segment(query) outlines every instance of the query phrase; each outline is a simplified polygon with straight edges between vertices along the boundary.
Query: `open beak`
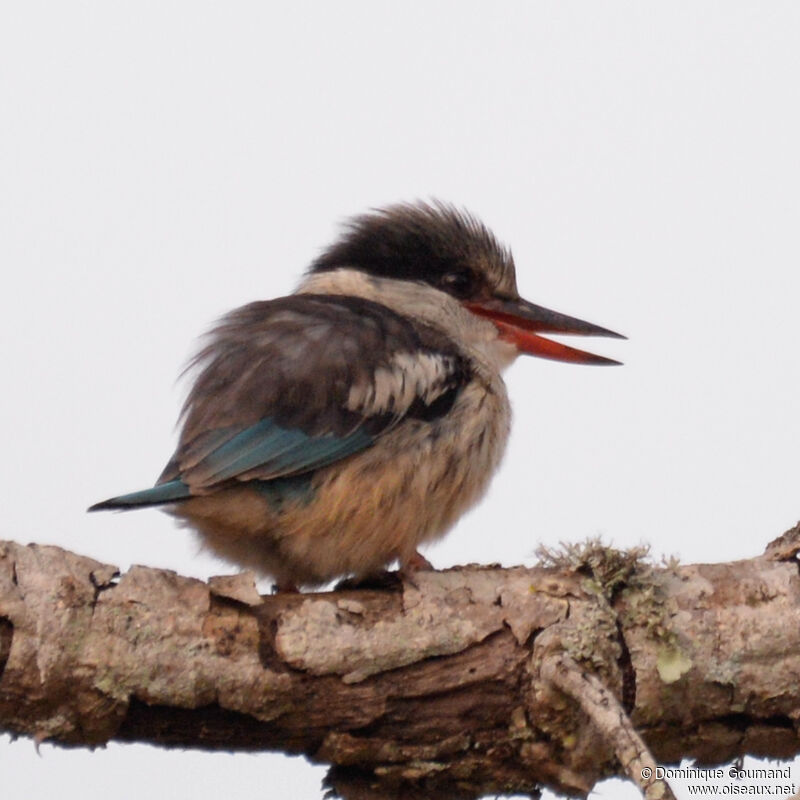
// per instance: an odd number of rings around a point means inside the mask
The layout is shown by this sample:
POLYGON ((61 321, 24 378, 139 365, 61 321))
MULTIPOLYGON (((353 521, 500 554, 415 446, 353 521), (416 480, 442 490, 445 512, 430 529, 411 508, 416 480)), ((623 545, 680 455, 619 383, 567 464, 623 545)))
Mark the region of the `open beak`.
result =
POLYGON ((466 302, 465 306, 473 313, 490 319, 499 330, 501 339, 514 344, 520 352, 554 360, 593 365, 617 365, 621 362, 593 354, 552 341, 539 335, 540 332, 594 336, 605 336, 622 339, 626 337, 604 328, 534 304, 522 299, 501 299, 496 297, 478 302, 466 302))

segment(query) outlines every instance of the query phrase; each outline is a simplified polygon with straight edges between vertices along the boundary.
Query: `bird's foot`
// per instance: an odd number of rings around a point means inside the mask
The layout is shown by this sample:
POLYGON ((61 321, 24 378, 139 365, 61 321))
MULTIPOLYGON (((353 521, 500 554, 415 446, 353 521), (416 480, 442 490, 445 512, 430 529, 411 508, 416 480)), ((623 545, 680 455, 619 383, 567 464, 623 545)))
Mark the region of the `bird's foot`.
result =
POLYGON ((416 573, 422 571, 434 571, 434 566, 416 550, 413 555, 401 563, 397 573, 401 580, 410 584, 416 588, 418 588, 415 578, 416 573))
POLYGON ((272 594, 282 594, 286 593, 295 594, 299 593, 300 591, 296 584, 289 582, 285 583, 277 583, 272 585, 272 594))
POLYGON ((384 570, 370 575, 349 577, 337 583, 334 591, 361 590, 392 590, 399 589, 401 585, 398 579, 398 574, 384 570))
POLYGON ((400 590, 404 581, 416 587, 414 576, 418 571, 430 571, 434 569, 433 565, 418 552, 414 552, 412 556, 406 560, 401 562, 400 567, 396 572, 382 571, 368 575, 349 577, 337 583, 335 587, 335 591, 356 590, 400 590))

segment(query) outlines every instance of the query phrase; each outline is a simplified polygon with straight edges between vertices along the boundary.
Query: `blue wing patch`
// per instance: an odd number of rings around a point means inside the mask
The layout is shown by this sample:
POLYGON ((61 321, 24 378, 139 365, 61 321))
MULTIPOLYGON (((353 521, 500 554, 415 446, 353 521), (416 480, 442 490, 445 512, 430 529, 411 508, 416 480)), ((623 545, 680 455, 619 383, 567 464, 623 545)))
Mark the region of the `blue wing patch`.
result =
POLYGON ((160 505, 179 501, 190 497, 189 487, 180 480, 174 480, 155 486, 151 488, 112 498, 89 507, 88 511, 111 510, 122 510, 148 506, 160 505))
POLYGON ((318 469, 369 447, 373 444, 374 438, 360 428, 342 437, 331 433, 313 436, 296 429, 286 429, 270 419, 265 419, 234 435, 226 442, 210 452, 198 463, 180 475, 190 486, 207 486, 233 479, 247 480, 254 479, 266 480, 297 475, 318 469))
POLYGON ((89 510, 125 509, 178 502, 193 495, 192 489, 208 488, 231 480, 252 481, 252 485, 277 505, 287 500, 307 497, 310 490, 311 472, 369 447, 374 443, 374 438, 360 428, 342 437, 329 433, 318 436, 309 435, 299 430, 282 428, 271 419, 265 419, 231 437, 205 455, 199 462, 180 474, 179 478, 148 489, 112 498, 92 506, 89 510))

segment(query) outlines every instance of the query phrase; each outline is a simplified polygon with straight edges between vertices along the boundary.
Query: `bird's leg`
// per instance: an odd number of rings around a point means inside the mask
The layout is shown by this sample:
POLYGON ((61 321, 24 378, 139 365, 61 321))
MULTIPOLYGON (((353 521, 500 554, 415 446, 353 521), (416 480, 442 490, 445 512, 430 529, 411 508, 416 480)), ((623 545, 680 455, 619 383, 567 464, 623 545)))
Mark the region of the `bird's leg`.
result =
POLYGON ((397 573, 382 570, 371 574, 350 577, 338 582, 334 588, 338 591, 369 590, 393 590, 402 588, 397 573))
POLYGON ((280 582, 272 585, 272 594, 295 593, 299 593, 299 589, 296 584, 289 582, 284 583, 280 582))
POLYGON ((430 571, 434 570, 433 565, 423 556, 417 550, 411 556, 400 563, 398 574, 401 579, 415 585, 414 578, 415 573, 422 571, 430 571))
POLYGON ((399 569, 395 572, 383 571, 358 577, 351 577, 339 582, 334 589, 338 591, 366 589, 387 590, 401 590, 403 581, 415 586, 414 575, 420 571, 429 571, 434 569, 431 563, 416 551, 406 559, 401 559, 399 569))

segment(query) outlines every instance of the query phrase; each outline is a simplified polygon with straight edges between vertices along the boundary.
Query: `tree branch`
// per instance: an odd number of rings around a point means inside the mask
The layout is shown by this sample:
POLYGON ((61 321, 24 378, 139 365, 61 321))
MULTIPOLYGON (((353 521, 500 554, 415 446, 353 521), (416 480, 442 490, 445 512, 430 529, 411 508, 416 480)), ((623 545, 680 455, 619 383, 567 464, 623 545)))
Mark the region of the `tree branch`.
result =
POLYGON ((725 564, 652 567, 643 562, 641 552, 621 553, 594 543, 547 555, 548 566, 533 568, 468 567, 416 574, 414 584, 316 594, 258 597, 250 575, 213 579, 208 584, 166 571, 136 566, 120 577, 115 568, 53 547, 0 543, 0 730, 70 745, 96 746, 113 739, 202 749, 279 750, 331 764, 328 786, 347 800, 465 798, 507 793, 536 795, 543 785, 571 795, 586 795, 599 779, 627 772, 646 791, 658 791, 641 778, 641 767, 693 758, 704 764, 722 764, 744 754, 788 759, 800 751, 800 579, 796 557, 800 544, 800 525, 773 543, 763 557, 725 564))

